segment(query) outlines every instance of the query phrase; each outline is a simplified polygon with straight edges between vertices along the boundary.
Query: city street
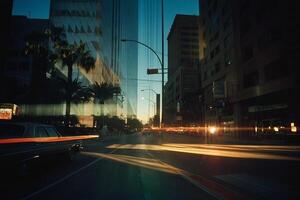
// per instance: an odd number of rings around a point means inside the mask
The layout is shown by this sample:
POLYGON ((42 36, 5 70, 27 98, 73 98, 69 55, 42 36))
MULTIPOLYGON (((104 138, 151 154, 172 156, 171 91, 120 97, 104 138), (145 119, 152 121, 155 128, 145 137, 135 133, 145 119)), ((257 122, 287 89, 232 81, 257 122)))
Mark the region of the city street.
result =
POLYGON ((135 134, 94 142, 90 142, 82 152, 70 163, 58 158, 36 166, 33 173, 24 178, 16 178, 11 172, 5 175, 5 179, 1 181, 1 199, 139 199, 299 199, 300 195, 299 190, 300 146, 244 145, 225 145, 204 144, 201 138, 151 134, 147 135, 135 134))

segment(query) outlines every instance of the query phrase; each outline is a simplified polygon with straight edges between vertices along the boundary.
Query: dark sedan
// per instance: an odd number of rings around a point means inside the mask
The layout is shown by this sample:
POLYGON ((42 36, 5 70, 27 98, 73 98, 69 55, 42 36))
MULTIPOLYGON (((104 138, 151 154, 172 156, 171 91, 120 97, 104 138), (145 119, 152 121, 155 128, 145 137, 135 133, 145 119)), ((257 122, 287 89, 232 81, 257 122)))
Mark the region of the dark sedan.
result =
POLYGON ((28 170, 29 166, 42 159, 59 155, 63 155, 68 159, 72 159, 77 152, 81 149, 81 143, 82 141, 80 137, 64 137, 58 132, 54 126, 41 124, 29 123, 0 122, 0 158, 1 168, 16 168, 22 173, 28 170))

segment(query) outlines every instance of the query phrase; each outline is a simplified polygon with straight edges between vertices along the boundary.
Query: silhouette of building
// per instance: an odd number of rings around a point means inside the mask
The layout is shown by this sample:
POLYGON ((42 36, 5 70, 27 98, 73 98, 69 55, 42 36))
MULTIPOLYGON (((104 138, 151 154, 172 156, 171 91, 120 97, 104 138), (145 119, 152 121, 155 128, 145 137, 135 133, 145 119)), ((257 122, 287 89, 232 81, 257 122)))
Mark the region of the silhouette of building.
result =
POLYGON ((199 73, 199 29, 198 24, 199 20, 199 16, 183 15, 176 15, 168 37, 168 81, 165 86, 164 106, 165 118, 165 123, 170 124, 187 124, 197 123, 200 121, 199 114, 200 116, 199 101, 200 88, 199 73))
POLYGON ((299 17, 297 17, 297 6, 295 1, 239 1, 231 0, 229 1, 199 1, 201 18, 200 23, 200 53, 203 96, 203 106, 206 125, 216 124, 227 127, 233 126, 238 127, 242 126, 253 127, 253 131, 265 131, 264 127, 281 127, 290 128, 291 124, 298 125, 300 112, 297 103, 299 99, 298 90, 299 86, 298 67, 299 61, 297 57, 299 53, 299 17))
POLYGON ((35 31, 42 32, 49 27, 49 20, 45 19, 30 19, 24 16, 12 16, 10 20, 9 36, 6 40, 9 44, 7 47, 6 59, 6 63, 2 70, 2 81, 5 80, 6 81, 5 85, 1 84, 2 91, 1 96, 3 101, 14 102, 18 101, 22 95, 29 91, 32 79, 32 75, 34 72, 33 65, 33 61, 31 57, 25 54, 26 40, 29 35, 35 31), (9 87, 6 86, 9 85, 9 87))
POLYGON ((5 65, 7 52, 8 42, 9 35, 10 29, 10 22, 12 13, 12 9, 13 1, 11 0, 4 0, 0 1, 0 13, 1 25, 2 27, 0 33, 0 41, 1 45, 0 52, 0 73, 1 71, 5 65))

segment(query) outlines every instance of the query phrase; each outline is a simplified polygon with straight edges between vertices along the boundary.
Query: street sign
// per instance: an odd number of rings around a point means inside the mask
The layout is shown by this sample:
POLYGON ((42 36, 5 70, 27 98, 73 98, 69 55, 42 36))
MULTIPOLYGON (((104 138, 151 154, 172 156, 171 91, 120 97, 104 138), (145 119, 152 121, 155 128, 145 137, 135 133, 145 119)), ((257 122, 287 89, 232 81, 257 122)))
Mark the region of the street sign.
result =
POLYGON ((147 69, 147 74, 149 75, 154 74, 158 74, 159 72, 159 70, 157 69, 147 69))

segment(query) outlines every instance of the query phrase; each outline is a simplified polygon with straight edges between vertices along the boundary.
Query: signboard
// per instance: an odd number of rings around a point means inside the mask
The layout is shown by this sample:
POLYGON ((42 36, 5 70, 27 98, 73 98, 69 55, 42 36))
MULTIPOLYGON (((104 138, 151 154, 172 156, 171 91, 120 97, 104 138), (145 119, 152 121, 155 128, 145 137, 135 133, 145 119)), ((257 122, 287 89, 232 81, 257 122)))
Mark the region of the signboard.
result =
POLYGON ((0 120, 11 120, 13 115, 13 110, 8 108, 0 108, 0 120))
POLYGON ((154 74, 158 74, 159 73, 158 69, 147 69, 147 74, 149 75, 154 74))

